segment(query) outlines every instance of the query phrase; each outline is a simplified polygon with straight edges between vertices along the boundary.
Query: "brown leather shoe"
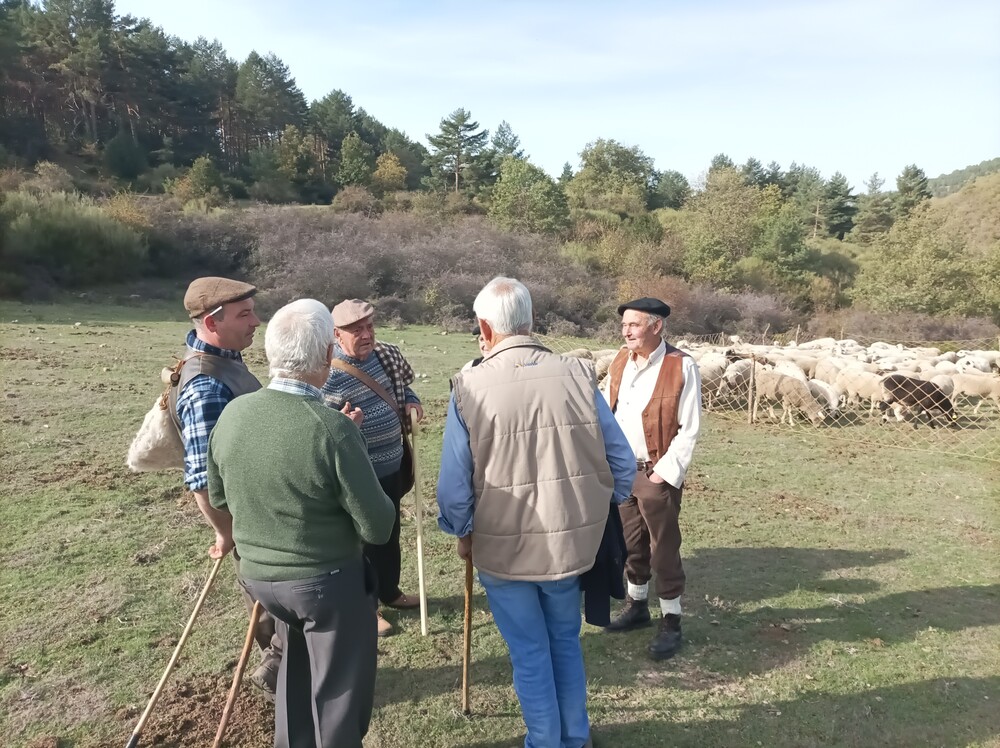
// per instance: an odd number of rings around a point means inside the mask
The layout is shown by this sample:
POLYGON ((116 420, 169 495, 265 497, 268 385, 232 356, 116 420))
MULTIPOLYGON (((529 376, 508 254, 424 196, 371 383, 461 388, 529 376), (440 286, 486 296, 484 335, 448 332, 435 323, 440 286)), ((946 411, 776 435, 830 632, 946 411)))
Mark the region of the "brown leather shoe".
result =
POLYGON ((673 614, 667 614, 661 620, 658 631, 648 646, 648 653, 653 660, 662 660, 672 658, 680 648, 682 644, 681 617, 673 614))
POLYGON ((419 598, 406 595, 407 594, 401 594, 398 598, 392 602, 387 604, 388 607, 401 610, 418 608, 420 604, 419 598))
POLYGON ((377 612, 377 637, 388 637, 393 631, 393 626, 382 616, 381 612, 377 612))

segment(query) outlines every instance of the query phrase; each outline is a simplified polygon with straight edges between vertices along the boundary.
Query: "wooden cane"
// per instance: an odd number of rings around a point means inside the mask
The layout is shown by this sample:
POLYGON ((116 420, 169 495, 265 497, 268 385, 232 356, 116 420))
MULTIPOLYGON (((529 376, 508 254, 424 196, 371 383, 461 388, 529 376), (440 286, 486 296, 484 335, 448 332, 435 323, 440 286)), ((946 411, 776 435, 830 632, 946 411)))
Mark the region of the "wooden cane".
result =
POLYGON ((417 457, 417 442, 418 418, 415 410, 410 410, 412 455, 414 475, 414 492, 416 535, 416 542, 418 573, 418 588, 420 609, 421 631, 422 636, 428 636, 427 601, 425 584, 422 523, 422 505, 420 485, 419 461, 417 457))
POLYGON ((244 645, 236 669, 233 680, 219 726, 211 748, 220 748, 225 730, 233 710, 247 662, 254 643, 254 633, 261 613, 262 607, 259 601, 255 601, 251 614, 250 621, 244 645))
POLYGON ((178 659, 182 648, 188 637, 196 618, 221 566, 223 558, 218 558, 211 570, 206 583, 197 601, 186 626, 179 640, 163 674, 150 699, 147 706, 127 743, 125 748, 137 748, 140 735, 163 689, 167 679, 178 659))
POLYGON ((464 715, 471 715, 470 698, 470 672, 471 650, 471 636, 472 628, 471 623, 473 576, 473 566, 471 558, 466 560, 465 577, 464 639, 462 683, 462 710, 464 715))

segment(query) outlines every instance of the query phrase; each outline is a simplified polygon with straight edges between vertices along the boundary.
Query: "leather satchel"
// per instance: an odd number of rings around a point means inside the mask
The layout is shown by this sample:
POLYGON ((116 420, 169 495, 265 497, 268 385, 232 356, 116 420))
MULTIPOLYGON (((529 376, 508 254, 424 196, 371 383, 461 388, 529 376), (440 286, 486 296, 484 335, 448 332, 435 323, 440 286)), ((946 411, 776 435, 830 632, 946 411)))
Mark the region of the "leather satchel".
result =
POLYGON ((339 359, 333 358, 330 363, 331 367, 346 372, 360 381, 374 393, 387 403, 396 414, 400 422, 403 435, 403 456, 400 468, 402 479, 401 493, 406 494, 414 487, 414 460, 412 446, 408 437, 410 426, 404 415, 405 409, 401 409, 397 401, 392 397, 370 376, 356 367, 339 359))

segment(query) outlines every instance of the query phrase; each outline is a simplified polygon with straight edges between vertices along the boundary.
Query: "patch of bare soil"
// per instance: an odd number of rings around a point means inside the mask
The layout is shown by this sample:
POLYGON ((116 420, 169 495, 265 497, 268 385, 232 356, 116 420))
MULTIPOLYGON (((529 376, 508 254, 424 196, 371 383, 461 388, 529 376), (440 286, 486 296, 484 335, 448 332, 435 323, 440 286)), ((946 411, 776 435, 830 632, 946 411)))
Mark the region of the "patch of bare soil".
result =
MULTIPOLYGON (((165 689, 142 733, 140 745, 162 748, 185 748, 196 745, 211 745, 221 720, 231 682, 231 676, 207 676, 182 682, 165 689)), ((274 707, 257 694, 249 682, 245 680, 233 709, 222 744, 228 748, 269 748, 273 743, 274 707)), ((130 731, 134 726, 135 715, 126 715, 133 720, 130 731)))
POLYGON ((35 738, 27 744, 26 748, 60 748, 60 742, 58 738, 53 736, 42 736, 44 737, 35 738))
POLYGON ((792 514, 799 519, 827 520, 843 512, 840 508, 820 501, 812 500, 808 501, 797 496, 785 493, 778 493, 773 496, 772 505, 774 509, 774 513, 779 516, 792 514))

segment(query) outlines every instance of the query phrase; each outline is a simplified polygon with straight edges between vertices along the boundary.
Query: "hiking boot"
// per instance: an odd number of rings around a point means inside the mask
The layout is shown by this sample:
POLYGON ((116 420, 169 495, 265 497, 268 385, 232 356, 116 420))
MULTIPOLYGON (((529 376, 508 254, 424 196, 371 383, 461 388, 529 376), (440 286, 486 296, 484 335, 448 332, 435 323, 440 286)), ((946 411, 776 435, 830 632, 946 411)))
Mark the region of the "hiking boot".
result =
POLYGON ((626 603, 620 614, 612 620, 605 630, 611 632, 618 632, 631 630, 649 624, 651 619, 647 600, 636 600, 626 595, 626 603))
POLYGON ((380 611, 377 614, 377 636, 381 638, 389 636, 392 633, 393 629, 392 625, 383 617, 380 611))
POLYGON ((280 665, 280 657, 272 655, 266 657, 263 661, 250 676, 250 680, 262 693, 267 700, 274 704, 276 693, 276 685, 278 673, 280 665))
POLYGON ((671 658, 680 649, 682 642, 680 615, 667 614, 662 619, 657 633, 652 640, 648 647, 648 653, 653 660, 662 660, 671 658))

